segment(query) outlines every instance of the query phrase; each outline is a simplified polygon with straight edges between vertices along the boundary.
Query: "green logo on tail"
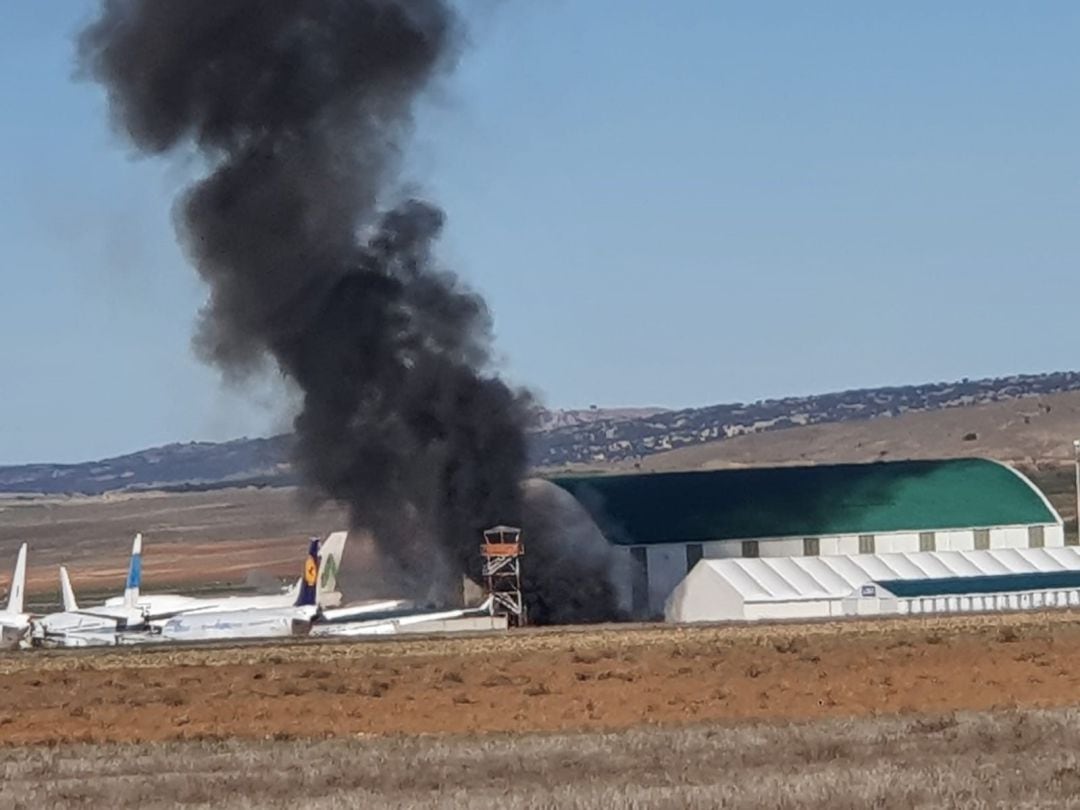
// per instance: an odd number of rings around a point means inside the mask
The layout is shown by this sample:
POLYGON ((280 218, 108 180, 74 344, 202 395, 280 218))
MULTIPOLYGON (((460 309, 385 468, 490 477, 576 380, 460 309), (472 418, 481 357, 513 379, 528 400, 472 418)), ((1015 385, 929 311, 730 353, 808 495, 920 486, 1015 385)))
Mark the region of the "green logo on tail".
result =
POLYGON ((333 582, 336 578, 338 571, 338 565, 334 555, 329 555, 322 566, 322 573, 320 581, 320 587, 325 588, 329 587, 328 583, 333 582))

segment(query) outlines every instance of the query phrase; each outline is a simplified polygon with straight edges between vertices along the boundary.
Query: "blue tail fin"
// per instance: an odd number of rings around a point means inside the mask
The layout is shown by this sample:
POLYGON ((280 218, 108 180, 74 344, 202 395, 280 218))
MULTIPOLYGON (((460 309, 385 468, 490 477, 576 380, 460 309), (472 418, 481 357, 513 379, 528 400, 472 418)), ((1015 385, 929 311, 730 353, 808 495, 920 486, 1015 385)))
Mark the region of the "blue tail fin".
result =
POLYGON ((135 537, 132 548, 128 576, 125 587, 124 598, 124 605, 133 610, 136 606, 140 595, 141 577, 141 554, 142 536, 140 532, 135 537))
POLYGON ((295 606, 315 606, 317 601, 317 586, 319 566, 319 538, 311 538, 308 553, 304 563, 303 573, 295 606))

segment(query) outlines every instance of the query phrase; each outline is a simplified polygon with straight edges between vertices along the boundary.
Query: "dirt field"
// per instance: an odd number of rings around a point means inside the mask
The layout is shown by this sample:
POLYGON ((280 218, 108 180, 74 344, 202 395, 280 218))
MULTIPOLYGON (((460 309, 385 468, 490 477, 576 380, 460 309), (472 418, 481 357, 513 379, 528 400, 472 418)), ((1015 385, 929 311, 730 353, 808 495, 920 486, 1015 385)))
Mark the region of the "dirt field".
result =
POLYGON ((537 631, 485 637, 264 645, 259 647, 122 649, 111 652, 22 652, 0 657, 0 744, 161 741, 226 737, 333 736, 442 733, 595 731, 708 722, 724 723, 1073 705, 1080 688, 1080 624, 1072 613, 1004 617, 787 626, 768 628, 608 628, 568 631, 537 631))
POLYGON ((0 749, 0 807, 73 806, 152 809, 179 805, 221 808, 301 808, 317 810, 360 807, 517 809, 553 807, 604 810, 615 808, 817 808, 821 810, 928 807, 1077 807, 1080 788, 1080 714, 1073 709, 946 715, 930 718, 862 718, 794 725, 697 726, 685 729, 641 729, 628 732, 356 739, 324 741, 201 741, 142 745, 91 745, 0 749))
POLYGON ((117 494, 98 497, 30 497, 0 496, 0 583, 5 583, 20 542, 30 542, 27 592, 36 600, 55 600, 58 588, 57 564, 68 564, 78 595, 88 598, 98 594, 115 595, 122 587, 132 540, 136 532, 144 533, 144 586, 148 589, 215 587, 229 589, 247 584, 252 575, 289 578, 297 576, 309 535, 324 535, 345 525, 341 512, 328 506, 312 511, 305 508, 295 489, 263 489, 248 488, 199 493, 117 494))
POLYGON ((812 807, 819 808, 996 806, 1013 808, 1080 806, 1080 634, 1080 615, 1063 613, 754 627, 633 626, 523 631, 476 637, 400 638, 354 643, 301 641, 244 647, 126 648, 103 651, 26 651, 0 655, 0 807, 74 806, 155 808, 188 805, 221 807, 600 808, 812 807))

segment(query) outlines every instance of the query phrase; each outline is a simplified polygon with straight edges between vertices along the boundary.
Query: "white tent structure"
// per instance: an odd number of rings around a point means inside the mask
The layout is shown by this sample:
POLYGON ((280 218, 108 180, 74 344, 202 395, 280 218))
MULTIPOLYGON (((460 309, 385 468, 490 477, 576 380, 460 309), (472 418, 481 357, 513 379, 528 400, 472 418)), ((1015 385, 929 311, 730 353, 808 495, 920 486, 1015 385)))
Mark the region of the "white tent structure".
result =
POLYGON ((846 555, 811 557, 702 559, 672 592, 665 605, 665 619, 670 622, 746 621, 824 618, 860 615, 935 613, 1080 606, 1080 547, 846 555))

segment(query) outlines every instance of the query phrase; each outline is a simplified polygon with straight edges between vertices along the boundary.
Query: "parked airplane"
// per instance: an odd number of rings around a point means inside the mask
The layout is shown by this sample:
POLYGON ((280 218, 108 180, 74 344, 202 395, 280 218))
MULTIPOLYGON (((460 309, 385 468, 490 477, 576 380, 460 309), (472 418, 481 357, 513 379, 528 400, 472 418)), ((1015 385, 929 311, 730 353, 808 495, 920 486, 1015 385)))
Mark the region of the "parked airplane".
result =
MULTIPOLYGON (((137 606, 144 611, 150 620, 166 619, 179 614, 230 611, 258 608, 290 607, 296 602, 302 583, 300 579, 293 586, 279 594, 248 596, 191 597, 174 594, 148 594, 137 596, 137 606)), ((317 589, 317 605, 322 606, 332 606, 340 603, 341 595, 337 590, 337 575, 348 533, 342 531, 332 533, 319 545, 320 573, 317 589)), ((123 597, 113 597, 105 601, 106 606, 120 606, 123 602, 123 597)))
POLYGON ((55 643, 64 646, 82 646, 90 642, 90 636, 103 634, 109 636, 121 631, 143 629, 147 623, 147 616, 137 605, 141 575, 141 534, 137 534, 134 540, 124 594, 120 605, 103 605, 84 609, 78 607, 65 566, 60 568, 61 588, 65 610, 31 620, 31 642, 35 644, 55 643))
POLYGON ((317 595, 319 580, 319 540, 313 537, 310 543, 295 601, 290 606, 249 607, 242 609, 199 612, 184 612, 169 619, 160 625, 160 636, 164 639, 176 641, 198 641, 219 639, 260 638, 306 634, 318 612, 317 595))
MULTIPOLYGON (((301 580, 283 594, 255 596, 190 597, 174 594, 141 595, 141 534, 135 538, 124 597, 109 598, 103 605, 91 608, 79 608, 65 567, 61 566, 61 588, 64 600, 64 611, 31 622, 31 641, 36 644, 54 644, 58 646, 96 646, 152 640, 147 633, 135 633, 131 631, 159 630, 168 619, 183 614, 206 614, 257 609, 292 608, 304 587, 301 580)), ((330 535, 322 545, 321 553, 328 561, 316 585, 316 603, 336 604, 340 602, 340 593, 336 591, 338 569, 348 532, 337 532, 330 535)), ((318 548, 319 540, 313 539, 313 544, 318 548)))
POLYGON ((0 642, 7 647, 17 646, 29 629, 29 616, 23 612, 27 554, 27 544, 23 543, 20 547, 12 577, 8 600, 6 608, 0 612, 0 642))

